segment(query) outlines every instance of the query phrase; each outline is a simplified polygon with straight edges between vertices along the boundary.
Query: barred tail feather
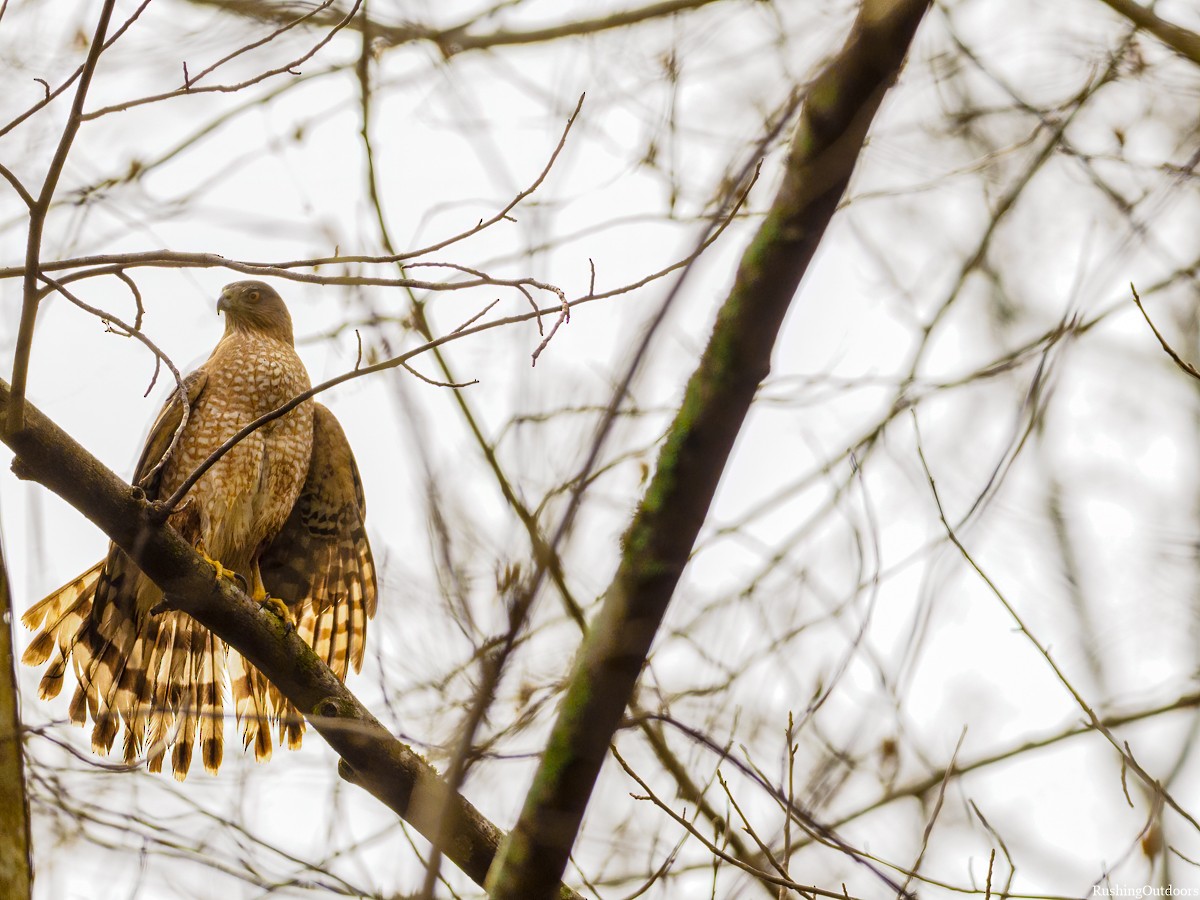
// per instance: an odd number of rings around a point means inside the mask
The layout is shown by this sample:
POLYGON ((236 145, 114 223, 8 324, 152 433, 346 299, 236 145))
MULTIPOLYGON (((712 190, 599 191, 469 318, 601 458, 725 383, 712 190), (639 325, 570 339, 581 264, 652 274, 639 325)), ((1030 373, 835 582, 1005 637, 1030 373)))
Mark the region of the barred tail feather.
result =
POLYGON ((124 759, 127 764, 133 765, 142 754, 151 696, 153 692, 153 667, 161 628, 157 620, 147 617, 137 633, 118 683, 115 705, 124 720, 124 759))
POLYGON ((326 657, 327 663, 330 667, 341 680, 345 679, 349 663, 349 611, 347 598, 343 595, 339 595, 338 600, 330 612, 331 616, 331 638, 326 657))
POLYGON ((77 635, 72 652, 81 691, 85 693, 88 709, 95 723, 92 738, 93 750, 106 755, 111 749, 118 730, 118 723, 127 709, 129 690, 121 691, 122 681, 131 659, 136 656, 138 667, 142 664, 139 637, 142 619, 137 612, 130 588, 140 574, 130 570, 133 565, 113 550, 97 581, 92 613, 77 635))
POLYGON ((377 575, 372 553, 364 530, 360 528, 357 534, 354 547, 352 551, 357 561, 357 575, 356 584, 363 597, 366 618, 373 618, 377 611, 378 596, 377 575))
POLYGON ((349 644, 346 632, 345 597, 336 584, 330 586, 327 572, 320 577, 314 587, 314 595, 327 597, 327 601, 319 616, 312 643, 314 651, 330 668, 339 678, 344 680, 346 673, 343 650, 349 644))
MULTIPOLYGON (((93 720, 92 747, 99 755, 110 753, 118 733, 123 731, 123 757, 131 765, 145 753, 150 771, 161 771, 167 748, 172 748, 172 769, 177 780, 187 777, 198 732, 204 768, 214 773, 222 761, 227 645, 183 612, 169 610, 154 616, 141 611, 137 599, 145 577, 115 548, 108 558, 35 605, 23 617, 24 624, 38 631, 22 658, 29 665, 48 664, 38 691, 45 699, 59 694, 69 659, 79 680, 68 711, 72 722, 81 725, 93 720)), ((256 672, 255 697, 266 698, 266 679, 256 672)), ((264 754, 261 738, 255 748, 260 759, 269 754, 270 737, 264 754)), ((269 702, 256 716, 269 716, 269 702)))
POLYGON ((227 648, 225 643, 210 632, 205 632, 202 651, 198 658, 199 696, 201 707, 200 734, 202 762, 206 771, 216 775, 222 761, 224 724, 223 711, 223 696, 227 648))
POLYGON ((343 543, 339 549, 339 571, 344 600, 347 610, 347 618, 343 626, 346 632, 346 652, 348 656, 342 667, 342 677, 351 666, 355 672, 360 672, 365 652, 367 621, 375 615, 377 602, 376 576, 372 554, 364 532, 360 528, 356 531, 356 539, 349 543, 343 543))
POLYGON ((261 711, 260 725, 255 736, 254 747, 256 761, 265 761, 271 758, 272 752, 272 742, 270 728, 270 724, 273 718, 272 708, 269 696, 269 681, 262 673, 252 667, 247 666, 253 678, 255 692, 261 711))
POLYGON ((147 724, 147 739, 148 769, 153 772, 160 772, 174 722, 185 664, 189 656, 189 647, 185 644, 184 633, 186 621, 181 613, 168 612, 163 615, 158 634, 151 679, 153 687, 147 724))
MULTIPOLYGON (((275 685, 270 684, 270 696, 273 708, 276 712, 276 719, 278 723, 279 743, 281 747, 286 745, 290 750, 300 749, 306 728, 305 719, 291 702, 287 700, 275 685)), ((302 604, 293 610, 296 616, 295 627, 298 635, 311 647, 315 645, 315 632, 319 618, 313 604, 302 604)))
POLYGON ((305 730, 305 721, 303 717, 292 703, 286 699, 282 699, 276 709, 280 709, 279 718, 279 742, 281 747, 286 744, 289 750, 298 750, 302 745, 302 741, 305 730))
POLYGON ((174 737, 172 752, 172 772, 177 781, 181 781, 185 779, 190 767, 198 718, 198 696, 196 680, 189 679, 183 687, 178 720, 178 728, 174 737))
POLYGON ((312 583, 310 599, 304 605, 304 620, 312 622, 310 633, 305 636, 316 653, 341 680, 345 679, 351 667, 356 671, 360 670, 365 644, 367 601, 362 563, 349 546, 329 546, 327 559, 312 583))
POLYGON ((349 662, 355 672, 360 672, 365 652, 365 640, 368 617, 374 615, 374 593, 369 594, 369 606, 363 580, 359 578, 350 578, 348 586, 348 602, 350 614, 349 623, 349 662))
MULTIPOLYGON (((306 572, 297 571, 295 559, 284 565, 276 563, 273 583, 292 606, 297 633, 330 668, 339 679, 345 680, 350 670, 360 671, 364 657, 367 621, 376 611, 377 592, 373 559, 364 535, 360 534, 361 540, 351 542, 311 541, 307 553, 297 555, 307 563, 306 572)), ((306 723, 299 711, 271 684, 270 695, 275 720, 279 723, 279 744, 295 750, 301 746, 306 723)))
POLYGON ((322 610, 322 618, 327 618, 329 647, 325 652, 317 651, 343 681, 352 667, 355 672, 360 671, 365 651, 367 621, 376 613, 377 591, 373 558, 364 533, 360 528, 355 532, 356 540, 341 541, 333 550, 329 564, 324 574, 325 581, 322 592, 316 595, 326 597, 327 606, 322 610))
POLYGON ((104 559, 30 608, 22 617, 23 624, 30 629, 40 629, 22 655, 22 663, 35 667, 50 661, 39 683, 38 694, 44 700, 53 698, 60 693, 73 645, 82 625, 91 615, 93 600, 104 559))
POLYGON ((166 675, 165 685, 156 687, 156 696, 164 698, 162 713, 152 712, 149 723, 152 737, 160 746, 149 762, 160 771, 166 742, 173 743, 172 768, 175 779, 185 780, 193 758, 198 736, 201 761, 206 770, 215 775, 223 759, 224 706, 223 690, 229 651, 223 641, 183 613, 169 612, 164 615, 174 617, 172 640, 163 646, 171 651, 159 663, 159 671, 166 675), (166 738, 173 715, 176 727, 172 738, 166 738))
POLYGON ((272 706, 266 678, 252 666, 237 651, 229 651, 228 656, 231 685, 236 717, 242 732, 244 748, 254 747, 256 760, 263 761, 270 758, 272 751, 272 742, 269 728, 272 718, 272 706))
POLYGON ((285 746, 290 750, 298 750, 301 746, 306 727, 304 718, 291 701, 285 698, 282 693, 273 683, 268 682, 268 690, 273 713, 273 721, 278 723, 278 739, 280 748, 285 746))
POLYGON ((44 628, 57 636, 63 615, 80 597, 93 595, 96 581, 106 560, 100 560, 75 579, 61 587, 31 607, 22 617, 22 623, 30 629, 44 628))

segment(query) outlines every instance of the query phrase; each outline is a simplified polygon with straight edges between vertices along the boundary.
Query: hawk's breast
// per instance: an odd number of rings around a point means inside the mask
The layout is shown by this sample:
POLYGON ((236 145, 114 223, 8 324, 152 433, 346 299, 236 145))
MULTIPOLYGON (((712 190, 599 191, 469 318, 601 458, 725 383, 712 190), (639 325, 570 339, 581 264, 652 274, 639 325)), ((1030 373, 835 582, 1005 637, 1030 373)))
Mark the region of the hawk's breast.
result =
MULTIPOLYGON (((280 532, 306 478, 312 442, 312 400, 254 431, 226 453, 194 486, 188 496, 198 520, 199 535, 209 555, 236 571, 245 572, 256 551, 280 532)), ((168 492, 241 428, 311 387, 306 370, 292 347, 268 336, 235 332, 224 337, 205 366, 209 379, 191 414, 178 452, 163 475, 168 492)))

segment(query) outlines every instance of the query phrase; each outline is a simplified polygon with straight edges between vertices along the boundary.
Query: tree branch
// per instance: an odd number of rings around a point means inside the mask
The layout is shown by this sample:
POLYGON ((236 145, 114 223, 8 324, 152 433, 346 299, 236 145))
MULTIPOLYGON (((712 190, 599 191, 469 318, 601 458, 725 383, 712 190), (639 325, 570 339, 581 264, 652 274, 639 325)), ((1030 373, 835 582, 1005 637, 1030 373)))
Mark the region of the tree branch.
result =
MULTIPOLYGON (((443 852, 475 882, 482 884, 503 834, 458 793, 450 793, 434 769, 409 747, 393 737, 313 652, 298 634, 249 599, 228 579, 214 579, 212 569, 171 527, 154 523, 151 505, 138 490, 130 487, 30 404, 26 403, 22 430, 0 433, 0 438, 17 454, 12 467, 19 477, 36 481, 55 492, 103 530, 164 592, 173 607, 186 612, 231 645, 264 673, 303 714, 340 757, 339 774, 362 787, 432 840, 438 812, 449 809, 455 838, 443 852)), ((13 400, 10 386, 0 379, 0 423, 7 420, 13 400)), ((560 884, 556 896, 577 899, 576 893, 560 884)))
POLYGON ((6 900, 27 900, 31 896, 32 872, 30 849, 30 820, 23 761, 23 743, 20 723, 13 634, 17 619, 12 609, 12 599, 6 566, 0 548, 0 886, 0 892, 6 900))
MULTIPOLYGON (((431 41, 447 56, 471 50, 483 50, 500 46, 529 45, 623 28, 666 17, 711 4, 718 0, 663 0, 644 6, 591 19, 574 20, 557 25, 525 30, 507 31, 503 29, 479 33, 469 32, 474 20, 448 28, 436 28, 410 23, 395 25, 374 21, 365 25, 359 20, 349 27, 369 30, 372 36, 392 47, 419 41, 431 41)), ((211 6, 250 18, 269 21, 284 21, 293 15, 294 6, 286 2, 277 3, 266 0, 192 0, 199 4, 211 6)), ((313 25, 321 25, 340 14, 336 9, 310 19, 313 25)))
MULTIPOLYGON (((293 76, 301 74, 296 68, 318 54, 355 15, 361 0, 356 0, 350 10, 314 45, 302 54, 281 65, 275 66, 238 83, 192 87, 196 80, 208 74, 233 56, 227 57, 195 76, 187 76, 185 67, 185 80, 183 85, 177 89, 153 95, 145 96, 93 110, 82 117, 88 121, 118 112, 123 112, 132 108, 173 98, 203 93, 235 93, 279 75, 287 74, 293 76)), ((271 40, 291 28, 291 23, 279 29, 265 40, 271 40)))
POLYGON ((1179 54, 1200 66, 1200 35, 1172 23, 1158 16, 1154 11, 1131 0, 1100 0, 1107 6, 1153 36, 1179 54))
POLYGON ((13 402, 7 410, 6 429, 14 432, 22 427, 23 406, 34 327, 38 306, 38 280, 42 236, 46 217, 69 152, 83 118, 83 107, 99 58, 105 47, 105 36, 116 0, 105 0, 80 77, 74 100, 56 150, 51 160, 39 194, 29 211, 30 220, 23 277, 23 301, 15 348, 12 375, 13 402))
MULTIPOLYGON (((87 65, 86 60, 64 81, 52 90, 49 87, 48 83, 40 79, 34 79, 45 86, 45 94, 41 99, 0 127, 0 138, 5 135, 45 107, 69 88, 84 72, 87 65)), ((121 26, 105 42, 101 51, 106 50, 125 34, 128 29, 134 24, 149 5, 152 0, 143 0, 121 26)))
POLYGON ((0 165, 0 174, 10 185, 27 207, 32 209, 36 201, 13 172, 1 163, 0 165))
POLYGON ((928 0, 865 0, 844 47, 811 84, 791 145, 782 184, 758 232, 743 257, 736 278, 659 457, 653 478, 622 542, 622 557, 600 612, 581 649, 556 722, 522 812, 488 880, 493 900, 549 897, 563 871, 599 771, 710 504, 758 385, 768 374, 770 356, 784 316, 845 189, 879 104, 897 75, 917 27, 928 8, 928 0))

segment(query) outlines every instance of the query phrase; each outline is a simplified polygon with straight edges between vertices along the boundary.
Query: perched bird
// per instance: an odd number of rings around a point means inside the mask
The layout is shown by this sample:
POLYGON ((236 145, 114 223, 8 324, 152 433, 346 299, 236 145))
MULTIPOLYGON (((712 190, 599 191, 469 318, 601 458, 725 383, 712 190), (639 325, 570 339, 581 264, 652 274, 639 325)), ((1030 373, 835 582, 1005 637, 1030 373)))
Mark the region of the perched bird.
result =
MULTIPOLYGON (((124 731, 124 760, 133 764, 145 753, 150 771, 160 771, 168 747, 175 778, 186 778, 198 730, 203 765, 214 774, 222 761, 226 675, 245 745, 260 761, 272 755, 271 723, 278 724, 280 745, 300 746, 304 719, 261 674, 216 635, 164 601, 163 594, 114 543, 104 559, 30 608, 23 623, 38 632, 22 657, 26 665, 48 665, 38 686, 41 699, 58 695, 70 660, 78 682, 70 707, 70 720, 83 726, 91 717, 93 750, 107 755, 119 729, 124 731)), ((376 611, 377 590, 374 565, 364 526, 365 502, 357 465, 342 428, 328 408, 310 400, 246 436, 199 478, 167 521, 215 565, 217 576, 240 575, 253 598, 289 615, 299 633, 340 678, 362 666, 367 619, 376 611)), ((178 392, 164 406, 151 429, 133 477, 151 500, 169 498, 196 468, 239 429, 310 388, 309 376, 295 351, 291 318, 278 292, 261 281, 240 281, 224 287, 216 308, 225 314, 225 331, 208 360, 184 379, 189 415, 179 439, 170 447, 183 417, 178 392)))

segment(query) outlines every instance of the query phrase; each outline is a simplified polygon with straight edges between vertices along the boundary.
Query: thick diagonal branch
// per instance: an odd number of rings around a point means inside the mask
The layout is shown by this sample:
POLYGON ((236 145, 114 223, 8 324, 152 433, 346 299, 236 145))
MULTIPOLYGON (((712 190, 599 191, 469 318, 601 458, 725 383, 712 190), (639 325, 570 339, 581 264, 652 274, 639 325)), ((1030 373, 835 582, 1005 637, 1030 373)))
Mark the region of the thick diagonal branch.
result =
MULTIPOLYGON (((15 452, 14 471, 51 489, 102 529, 164 592, 173 607, 186 612, 240 652, 282 691, 343 760, 338 769, 345 778, 366 789, 432 841, 441 810, 449 809, 454 839, 443 852, 475 882, 482 884, 503 834, 459 794, 451 793, 431 765, 387 731, 293 630, 251 601, 227 579, 214 579, 211 567, 171 527, 155 523, 151 504, 70 438, 31 404, 25 404, 23 429, 0 434, 0 438, 15 452)), ((10 386, 0 379, 0 423, 4 422, 13 401, 10 386)), ((578 897, 566 887, 560 887, 555 896, 578 897)))
POLYGON ((13 614, 6 566, 0 548, 0 886, 0 895, 7 900, 27 900, 31 897, 32 875, 29 808, 24 769, 13 636, 18 616, 13 614))
POLYGON ((1200 35, 1175 24, 1157 15, 1151 8, 1130 0, 1100 0, 1106 5, 1138 26, 1153 35, 1180 55, 1200 66, 1200 35))
POLYGON ((488 881, 492 900, 551 897, 559 882, 599 771, 696 538, 759 384, 768 375, 770 358, 782 321, 845 189, 879 104, 898 73, 929 0, 865 0, 845 46, 812 82, 789 151, 783 182, 762 225, 742 258, 734 286, 721 307, 714 329, 657 462, 655 473, 624 539, 619 567, 577 659, 562 706, 522 812, 488 881))

